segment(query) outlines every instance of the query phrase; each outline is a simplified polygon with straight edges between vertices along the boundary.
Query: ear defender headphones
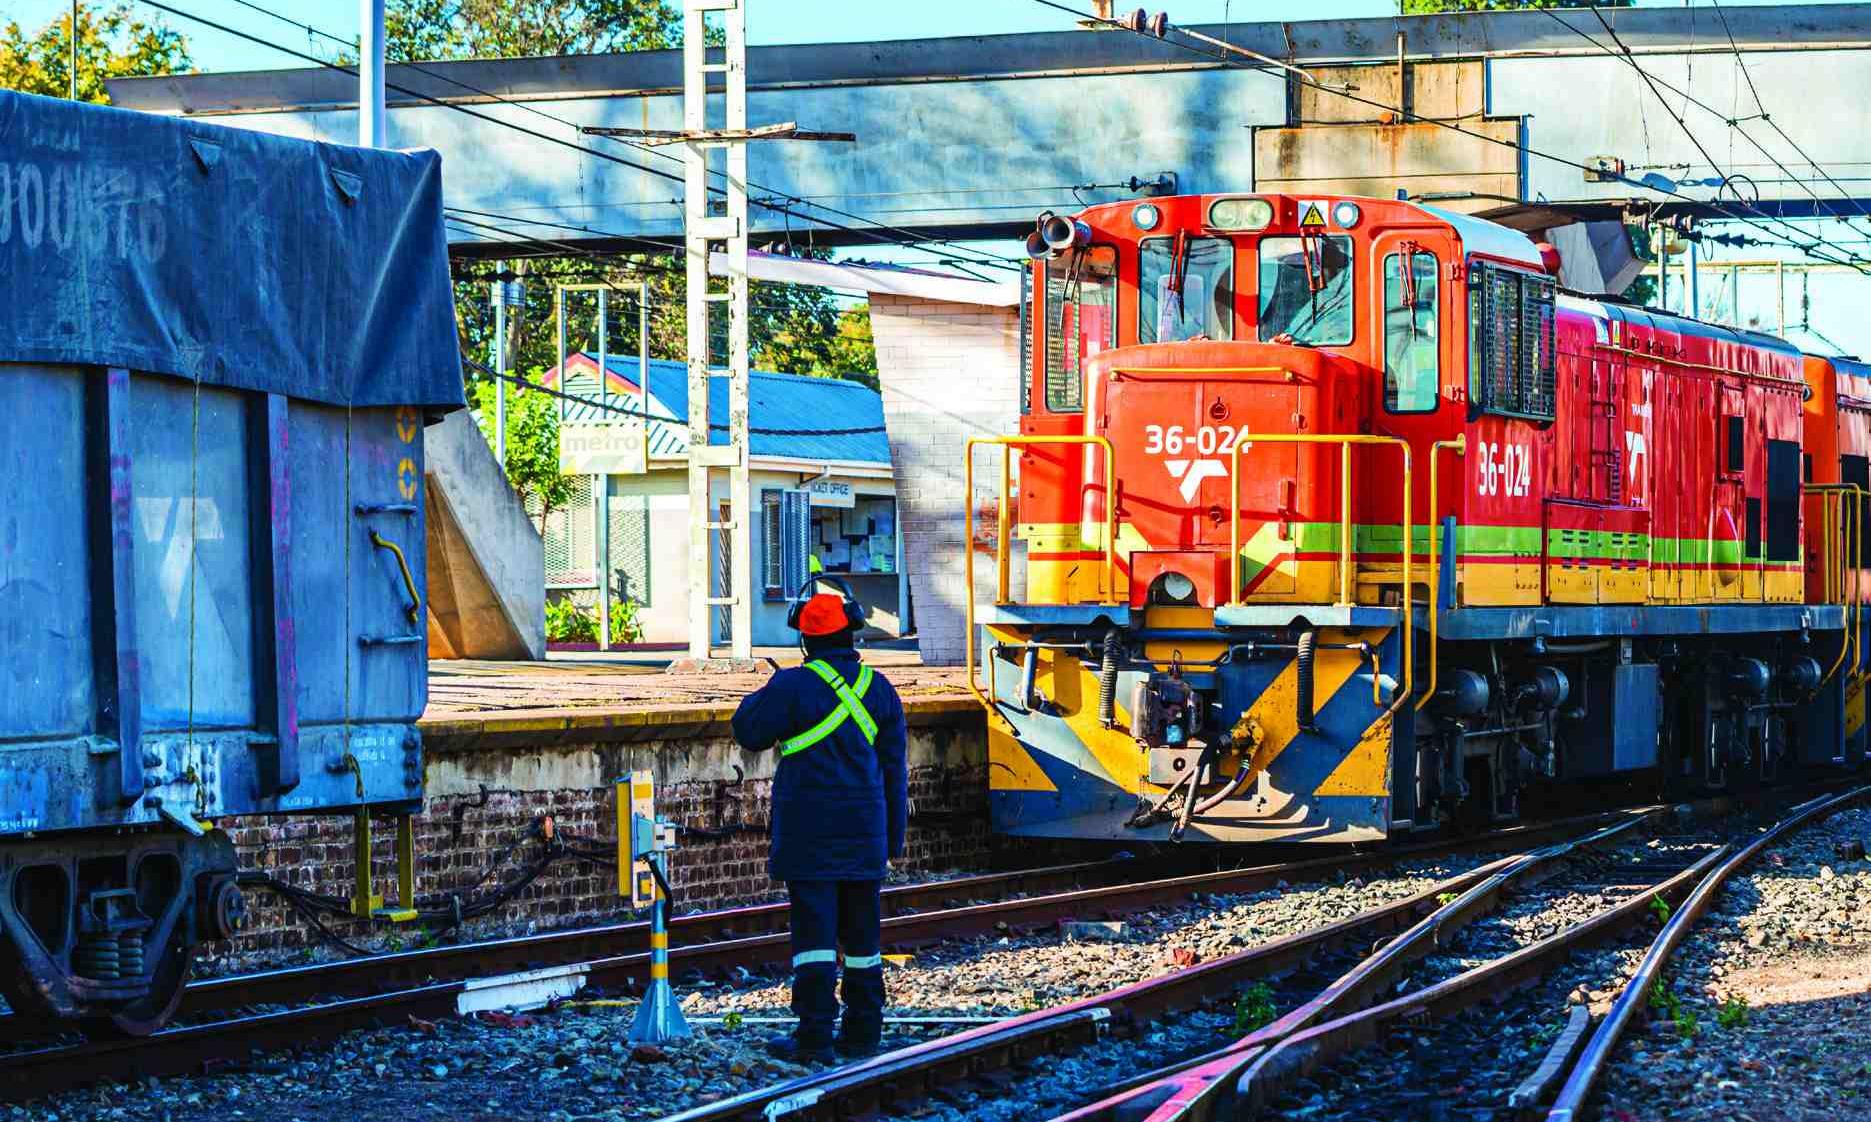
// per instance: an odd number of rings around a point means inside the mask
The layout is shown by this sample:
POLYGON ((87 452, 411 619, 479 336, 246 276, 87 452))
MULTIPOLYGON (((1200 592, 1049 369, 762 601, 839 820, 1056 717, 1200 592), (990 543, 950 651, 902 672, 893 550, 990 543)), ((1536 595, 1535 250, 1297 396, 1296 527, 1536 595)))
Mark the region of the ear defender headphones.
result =
POLYGON ((800 632, 803 640, 809 626, 813 635, 827 634, 840 629, 861 630, 866 624, 865 613, 847 582, 838 577, 815 573, 802 587, 789 608, 786 622, 788 627, 800 632), (833 598, 833 594, 814 592, 817 585, 826 585, 836 590, 837 607, 842 613, 842 627, 827 627, 825 615, 829 606, 826 601, 833 598))

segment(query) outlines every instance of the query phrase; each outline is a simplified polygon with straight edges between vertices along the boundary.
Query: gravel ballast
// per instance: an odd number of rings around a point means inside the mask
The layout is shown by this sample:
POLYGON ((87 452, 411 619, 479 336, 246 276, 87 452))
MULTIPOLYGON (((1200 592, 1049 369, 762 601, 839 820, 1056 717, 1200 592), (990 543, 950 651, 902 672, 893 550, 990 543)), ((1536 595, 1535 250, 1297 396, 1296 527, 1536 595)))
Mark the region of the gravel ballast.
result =
MULTIPOLYGON (((784 1025, 699 1025, 735 1013, 744 1021, 785 1015, 790 993, 784 981, 751 975, 729 982, 678 981, 684 1011, 698 1020, 695 1039, 665 1048, 634 1049, 624 1042, 634 1003, 573 1007, 531 1017, 441 1021, 355 1033, 296 1057, 283 1054, 211 1075, 91 1089, 0 1111, 0 1120, 64 1122, 96 1118, 140 1122, 195 1116, 316 1122, 408 1122, 431 1119, 617 1120, 651 1118, 803 1074, 806 1069, 767 1058, 764 1039, 785 1031, 784 1025)), ((1201 896, 1185 905, 1129 915, 1111 941, 1077 941, 1057 932, 1007 933, 931 946, 887 970, 891 1016, 1007 1016, 1102 992, 1333 921, 1417 892, 1457 872, 1489 860, 1489 854, 1410 863, 1369 882, 1356 878, 1278 887, 1247 894, 1201 896)), ((1235 1019, 1230 1009, 1194 1016, 1160 1041, 1167 1053, 1223 1043, 1235 1019)), ((965 1025, 893 1027, 887 1045, 897 1046, 965 1025)))

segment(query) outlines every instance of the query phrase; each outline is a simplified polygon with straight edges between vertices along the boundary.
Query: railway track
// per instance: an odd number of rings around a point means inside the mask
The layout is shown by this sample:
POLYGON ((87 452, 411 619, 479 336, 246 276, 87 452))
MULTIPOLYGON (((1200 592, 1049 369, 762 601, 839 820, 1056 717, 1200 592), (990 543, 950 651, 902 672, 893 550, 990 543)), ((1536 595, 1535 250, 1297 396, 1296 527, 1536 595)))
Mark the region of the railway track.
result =
MULTIPOLYGON (((1291 1109, 1318 1116, 1322 1103, 1283 1098, 1308 1080, 1348 1099, 1345 1115, 1359 1117, 1407 1117, 1422 1113, 1421 1098, 1437 1094, 1433 1081, 1417 1077, 1416 1066, 1463 1073, 1481 1068, 1474 1050, 1499 1047, 1501 1038, 1485 1024, 1461 1040, 1434 1035, 1434 1028, 1483 1003, 1497 1003, 1553 973, 1582 949, 1627 937, 1667 909, 1670 915, 1635 975, 1624 986, 1612 1011, 1586 1043, 1591 1017, 1579 1006, 1536 1071, 1513 1088, 1495 1088, 1499 1118, 1546 1116, 1553 1122, 1573 1122, 1624 1029, 1648 1000, 1663 964, 1727 877, 1779 837, 1866 796, 1870 787, 1799 805, 1749 841, 1715 840, 1706 833, 1671 839, 1665 854, 1627 867, 1612 882, 1571 887, 1596 889, 1613 902, 1583 920, 1496 954, 1485 961, 1372 1005, 1332 1000, 1329 994, 1197 1061, 1150 1073, 1094 1104, 1058 1117, 1054 1122, 1187 1122, 1281 1116, 1291 1109), (1344 1071, 1334 1080, 1330 1066, 1405 1035, 1408 1047, 1395 1053, 1399 1062, 1357 1081, 1344 1071), (1551 1115, 1533 1110, 1561 1087, 1551 1115)), ((1471 902, 1472 890, 1396 943, 1421 935, 1442 946, 1449 921, 1471 902)))
POLYGON ((1322 958, 1349 953, 1355 965, 1306 1016, 1310 1018, 1382 986, 1414 954, 1428 950, 1416 935, 1479 912, 1508 887, 1568 852, 1622 837, 1667 814, 1661 807, 1619 815, 1617 821, 1572 826, 1565 841, 1526 853, 1499 858, 1403 899, 1229 955, 1102 994, 907 1048, 872 1060, 809 1076, 672 1116, 668 1122, 732 1122, 783 1117, 805 1119, 856 1117, 877 1113, 889 1104, 951 1093, 959 1083, 1113 1037, 1134 1038, 1150 1022, 1229 997, 1249 984, 1301 970, 1322 958), (1381 949, 1359 960, 1375 942, 1381 949))
MULTIPOLYGON (((1198 1008, 1224 1006, 1261 978, 1329 976, 1275 1019, 1226 1045, 1174 1057, 1152 1070, 1099 1089, 1053 1122, 1191 1122, 1255 1116, 1301 1079, 1399 1029, 1413 1030, 1532 984, 1580 949, 1624 935, 1657 914, 1659 898, 1676 910, 1668 931, 1678 940, 1725 875, 1778 836, 1869 792, 1871 788, 1805 803, 1745 847, 1709 830, 1655 838, 1642 857, 1607 867, 1597 854, 1617 846, 1629 851, 1669 819, 1662 809, 1633 812, 1619 823, 1575 831, 1566 840, 1485 864, 1412 896, 1327 925, 1104 994, 1010 1019, 685 1111, 667 1122, 724 1122, 871 1117, 929 1097, 955 1106, 967 1118, 989 1104, 1004 1117, 1048 1117, 1019 1100, 1019 1080, 1048 1072, 1062 1054, 1085 1048, 1109 1048, 1107 1071, 1150 1054, 1144 1038, 1153 1022, 1198 1008), (1536 912, 1543 883, 1554 893, 1589 887, 1615 901, 1586 920, 1394 997, 1399 980, 1424 960, 1460 948, 1463 938, 1506 901, 1523 897, 1536 912), (983 1087, 976 1102, 962 1088, 983 1087)), ((1634 979, 1626 1007, 1634 1011, 1646 990, 1634 979)), ((1567 1087, 1588 1086, 1595 1075, 1574 1074, 1567 1087)), ((1601 1064, 1611 1045, 1594 1040, 1601 1064)), ((1552 1122, 1571 1122, 1556 1110, 1552 1122)))
MULTIPOLYGON (((457 1014, 490 985, 526 982, 516 975, 552 973, 598 992, 624 990, 648 975, 647 924, 628 924, 437 948, 194 982, 184 995, 181 1024, 147 1037, 123 1040, 44 1040, 41 1025, 15 1016, 0 1017, 0 1038, 14 1047, 0 1054, 0 1101, 23 1101, 101 1081, 204 1072, 247 1061, 258 1053, 300 1048, 361 1028, 457 1014)), ((1155 867, 1144 861, 1100 861, 902 886, 886 891, 885 945, 899 950, 992 931, 1037 929, 1067 919, 1110 918, 1208 893, 1248 892, 1338 874, 1368 874, 1411 859, 1463 851, 1513 849, 1653 809, 1573 818, 1459 838, 1288 862, 1148 879, 1155 867)), ((675 920, 671 959, 677 975, 772 967, 788 960, 787 906, 778 903, 682 916, 675 920)), ((1400 925, 1412 912, 1394 905, 1384 912, 1400 925)), ((1288 949, 1303 958, 1314 944, 1301 942, 1288 949)))

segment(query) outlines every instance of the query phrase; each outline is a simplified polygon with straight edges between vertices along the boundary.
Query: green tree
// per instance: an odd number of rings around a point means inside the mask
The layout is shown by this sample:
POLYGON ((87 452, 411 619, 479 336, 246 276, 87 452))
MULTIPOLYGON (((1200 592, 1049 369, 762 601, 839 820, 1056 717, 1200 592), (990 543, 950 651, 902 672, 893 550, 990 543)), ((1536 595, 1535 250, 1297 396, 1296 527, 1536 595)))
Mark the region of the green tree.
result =
POLYGON ((765 339, 756 348, 756 366, 786 372, 852 380, 877 390, 879 383, 869 307, 865 305, 841 309, 832 304, 824 290, 795 288, 794 301, 802 306, 797 312, 774 316, 765 339))
MULTIPOLYGON (((573 479, 560 473, 557 401, 550 395, 509 385, 507 398, 506 467, 508 479, 530 512, 536 508, 541 525, 548 514, 570 502, 573 479)), ((495 444, 495 411, 496 391, 492 380, 484 379, 473 387, 471 398, 477 420, 491 448, 495 444)), ((533 372, 532 381, 544 372, 543 368, 533 372)))
POLYGON ((1632 6, 1635 0, 1401 0, 1401 13, 1405 15, 1418 15, 1451 12, 1558 8, 1571 9, 1595 7, 1615 8, 1632 6))
POLYGON ((399 61, 525 57, 663 49, 680 46, 682 21, 679 6, 657 0, 390 0, 385 13, 385 46, 388 57, 399 61))
MULTIPOLYGON (((638 285, 648 283, 651 358, 683 361, 686 355, 685 276, 678 258, 661 255, 608 255, 604 257, 534 258, 510 266, 524 281, 527 291, 525 311, 510 312, 509 366, 514 370, 551 368, 558 360, 552 291, 557 284, 609 284, 607 344, 611 354, 631 356, 638 354, 638 285)), ((827 288, 757 281, 750 286, 750 358, 754 368, 854 380, 876 389, 878 376, 868 307, 841 309, 827 288)), ((491 262, 463 263, 457 288, 458 325, 463 351, 477 363, 492 365, 493 318, 489 306, 489 282, 495 273, 491 262)), ((597 293, 588 291, 566 293, 567 352, 597 351, 597 293)), ((727 350, 725 316, 718 316, 710 350, 720 363, 727 350)), ((829 251, 815 250, 813 257, 827 259, 829 251)))
MULTIPOLYGON (((192 64, 186 39, 158 19, 148 22, 135 15, 130 4, 96 5, 86 4, 78 8, 78 96, 82 101, 109 103, 105 79, 169 74, 189 69, 192 64)), ((0 28, 0 88, 58 97, 68 97, 71 77, 72 19, 69 14, 28 35, 15 20, 0 28)))

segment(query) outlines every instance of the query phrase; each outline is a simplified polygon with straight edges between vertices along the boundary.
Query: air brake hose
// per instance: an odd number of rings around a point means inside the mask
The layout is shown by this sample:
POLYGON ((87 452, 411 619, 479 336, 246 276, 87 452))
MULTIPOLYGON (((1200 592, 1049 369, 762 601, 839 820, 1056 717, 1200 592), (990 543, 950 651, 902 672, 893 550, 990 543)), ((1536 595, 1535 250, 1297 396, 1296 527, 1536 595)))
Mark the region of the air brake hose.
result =
POLYGON ((1186 798, 1193 800, 1196 769, 1191 769, 1176 779, 1160 798, 1153 803, 1140 804, 1127 821, 1126 827, 1140 828, 1149 826, 1160 820, 1169 804, 1185 786, 1190 787, 1186 798))
POLYGON ((1203 799, 1194 806, 1192 813, 1196 815, 1205 814, 1216 806, 1237 794, 1244 785, 1252 772, 1247 759, 1243 759, 1235 774, 1227 780, 1222 790, 1203 799))
POLYGON ((1107 632, 1102 645, 1101 661, 1098 683, 1098 716, 1105 728, 1113 727, 1116 722, 1115 704, 1118 670, 1118 657, 1121 647, 1121 635, 1114 629, 1107 632))
POLYGON ((1296 669, 1296 687, 1297 729, 1309 732, 1316 730, 1314 706, 1314 649, 1316 641, 1316 631, 1308 630, 1300 635, 1297 644, 1296 669))

